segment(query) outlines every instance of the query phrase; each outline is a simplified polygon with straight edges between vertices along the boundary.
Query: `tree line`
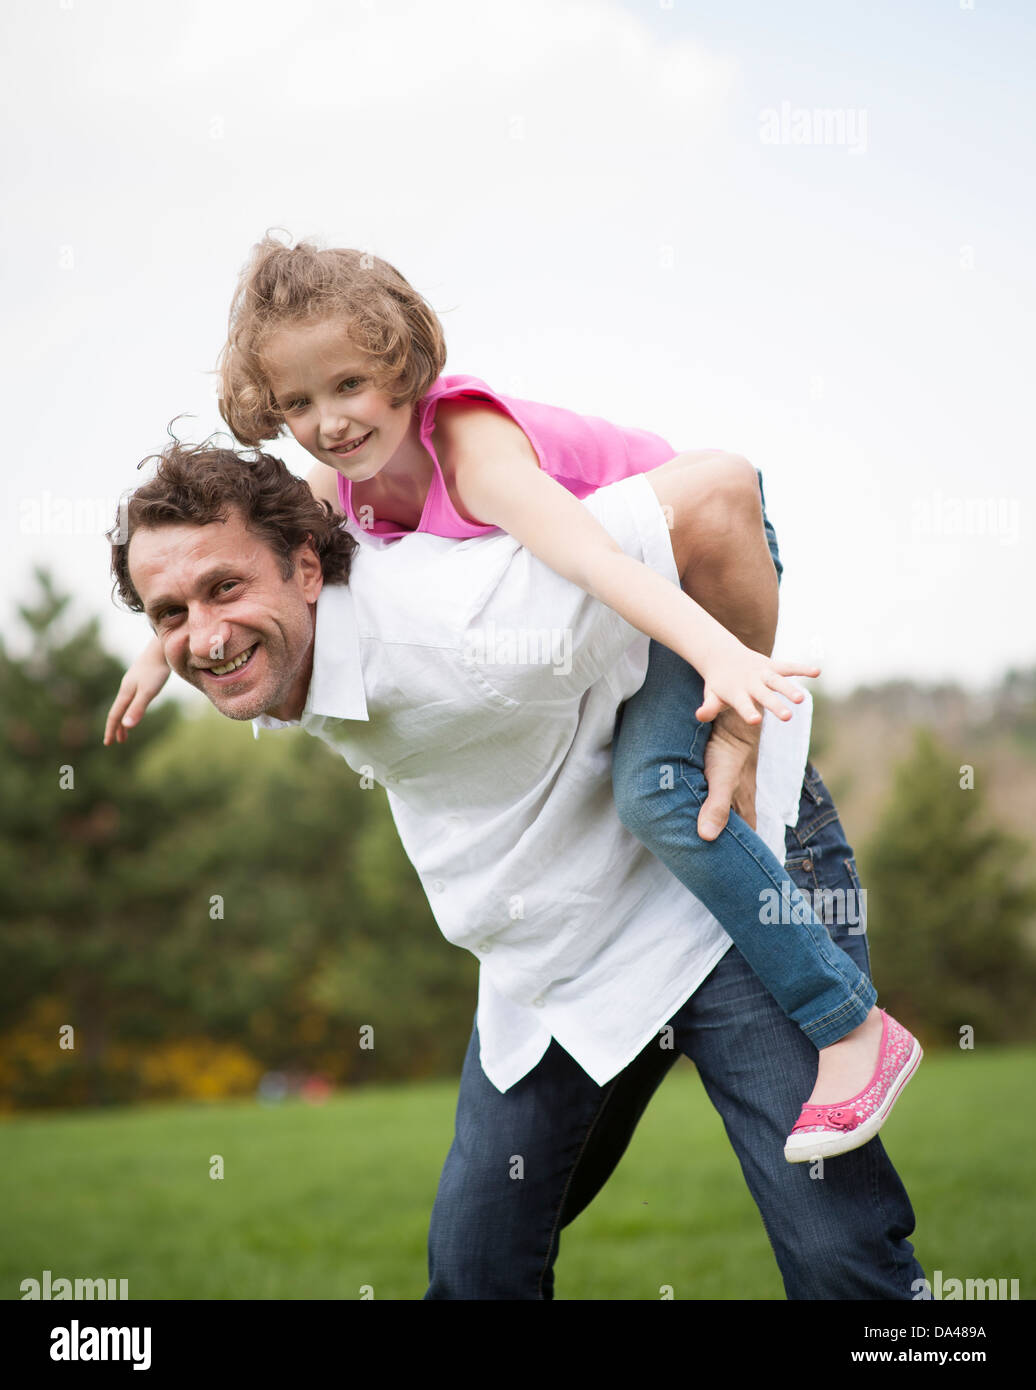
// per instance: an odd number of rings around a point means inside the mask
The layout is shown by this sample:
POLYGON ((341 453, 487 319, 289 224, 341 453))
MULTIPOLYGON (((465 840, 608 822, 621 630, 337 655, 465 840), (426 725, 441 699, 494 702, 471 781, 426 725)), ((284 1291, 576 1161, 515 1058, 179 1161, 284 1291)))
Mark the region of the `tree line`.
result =
MULTIPOLYGON (((477 961, 441 938, 415 872, 403 853, 381 788, 369 788, 321 742, 294 731, 253 740, 251 728, 207 711, 197 718, 168 703, 151 710, 124 745, 101 746, 104 721, 124 668, 102 645, 97 620, 70 626, 69 599, 38 571, 35 594, 18 610, 29 640, 25 656, 0 649, 0 1109, 95 1105, 179 1096, 251 1095, 271 1075, 318 1078, 332 1087, 457 1074, 464 1055, 476 1006, 477 961)), ((1036 911, 1036 891, 1021 869, 1023 844, 988 823, 979 791, 961 789, 954 757, 923 732, 860 863, 868 896, 868 926, 881 1001, 931 1044, 954 1043, 965 1024, 989 1043, 1026 1038, 1036 967, 1028 934, 1036 911)))

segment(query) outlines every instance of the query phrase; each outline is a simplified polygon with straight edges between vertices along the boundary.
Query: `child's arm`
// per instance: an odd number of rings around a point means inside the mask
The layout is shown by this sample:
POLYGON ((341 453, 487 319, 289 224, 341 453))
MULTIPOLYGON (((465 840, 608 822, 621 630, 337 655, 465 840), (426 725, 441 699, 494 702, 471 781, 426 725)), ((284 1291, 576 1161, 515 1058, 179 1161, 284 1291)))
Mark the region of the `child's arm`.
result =
POLYGON ((334 469, 321 463, 317 463, 306 476, 306 481, 314 495, 317 499, 329 502, 335 513, 340 515, 342 511, 338 494, 338 472, 334 469))
POLYGON ((725 704, 753 725, 761 720, 756 704, 785 720, 792 716, 778 694, 798 704, 804 695, 787 677, 793 674, 817 674, 817 667, 775 662, 741 643, 686 594, 644 564, 626 555, 581 502, 539 468, 528 440, 515 425, 491 409, 451 413, 447 445, 458 497, 472 516, 505 529, 547 565, 611 607, 635 627, 678 653, 699 671, 705 682, 705 699, 696 716, 703 721, 713 720, 725 704))
POLYGON ((138 723, 147 707, 162 689, 170 673, 159 638, 154 637, 142 653, 133 663, 123 678, 117 696, 107 716, 103 742, 106 747, 114 741, 124 744, 129 729, 138 723))
MULTIPOLYGON (((129 729, 137 724, 148 706, 162 689, 170 673, 160 642, 156 636, 149 644, 128 670, 119 687, 119 691, 107 717, 103 742, 106 747, 113 742, 125 743, 129 729)), ((336 513, 340 513, 337 486, 337 471, 318 462, 307 475, 306 480, 315 496, 330 503, 336 513)))

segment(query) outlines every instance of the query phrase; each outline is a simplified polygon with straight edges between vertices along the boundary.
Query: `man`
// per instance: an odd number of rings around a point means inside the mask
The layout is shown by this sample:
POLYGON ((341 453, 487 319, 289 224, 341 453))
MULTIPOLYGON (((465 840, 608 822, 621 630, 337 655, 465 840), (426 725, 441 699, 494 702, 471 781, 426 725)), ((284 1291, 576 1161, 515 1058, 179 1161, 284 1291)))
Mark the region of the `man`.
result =
MULTIPOLYGON (((617 713, 644 680, 649 641, 607 608, 549 570, 505 533, 458 543, 419 532, 393 544, 356 543, 277 460, 173 445, 152 480, 130 497, 125 543, 113 545, 113 568, 124 601, 148 615, 172 670, 203 691, 222 714, 270 729, 299 724, 337 749, 353 769, 384 784, 396 825, 445 936, 480 958, 479 1008, 462 1074, 455 1133, 432 1212, 427 1299, 550 1299, 560 1230, 592 1200, 624 1152, 640 1115, 679 1051, 692 1058, 722 1118, 771 1238, 789 1297, 803 1299, 906 1299, 922 1273, 907 1239, 915 1222, 906 1194, 878 1139, 829 1162, 821 1175, 785 1162, 781 1145, 816 1075, 816 1050, 778 1008, 711 915, 622 826, 611 796, 610 745, 617 713)), ((679 585, 708 550, 709 535, 748 572, 767 552, 756 483, 722 457, 684 457, 602 489, 583 502, 624 550, 679 585)), ((789 870, 803 887, 844 887, 854 861, 824 786, 806 761, 808 717, 800 706, 788 724, 769 720, 758 756, 759 834, 772 843, 801 796, 789 870)), ((709 784, 723 822, 752 747, 742 734, 716 738, 709 784)), ((831 927, 831 935, 867 970, 865 938, 831 927)))

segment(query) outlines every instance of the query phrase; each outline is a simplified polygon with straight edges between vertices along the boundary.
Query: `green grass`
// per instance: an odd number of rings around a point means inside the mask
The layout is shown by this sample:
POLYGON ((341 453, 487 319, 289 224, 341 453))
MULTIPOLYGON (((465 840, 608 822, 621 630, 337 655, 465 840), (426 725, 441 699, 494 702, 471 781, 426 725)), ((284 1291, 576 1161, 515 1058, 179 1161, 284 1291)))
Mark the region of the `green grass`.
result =
MULTIPOLYGON (((457 1082, 366 1089, 313 1107, 301 1102, 154 1105, 141 1108, 14 1117, 0 1126, 0 1202, 6 1218, 0 1262, 0 1298, 20 1298, 20 1280, 41 1275, 127 1278, 132 1299, 358 1299, 365 1284, 381 1299, 420 1299, 425 1289, 427 1223, 443 1160, 451 1139, 457 1082), (209 1178, 210 1155, 222 1155, 225 1177, 209 1178)), ((589 1209, 562 1233, 556 1277, 557 1299, 658 1299, 660 1286, 672 1285, 676 1299, 782 1299, 783 1289, 765 1234, 721 1125, 689 1064, 680 1062, 658 1091, 616 1173, 589 1209)), ((917 1254, 929 1275, 1020 1278, 1023 1300, 1036 1290, 1036 1260, 1030 1239, 1033 1200, 1031 1096, 1034 1050, 930 1053, 882 1136, 915 1204, 917 1254)))

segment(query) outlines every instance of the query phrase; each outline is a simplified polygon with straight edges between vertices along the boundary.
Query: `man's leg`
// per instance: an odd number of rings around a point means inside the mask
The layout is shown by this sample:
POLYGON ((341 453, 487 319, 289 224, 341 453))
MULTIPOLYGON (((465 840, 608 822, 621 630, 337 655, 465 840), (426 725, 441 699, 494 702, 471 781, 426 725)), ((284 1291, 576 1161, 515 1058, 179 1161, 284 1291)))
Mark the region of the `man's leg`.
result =
MULTIPOLYGON (((672 1020, 681 1047, 697 1064, 709 1094, 721 1114, 771 1238, 790 1299, 910 1299, 912 1280, 924 1278, 907 1239, 915 1226, 910 1200, 877 1138, 857 1151, 827 1161, 820 1179, 813 1164, 787 1165, 782 1144, 816 1075, 817 1052, 777 1006, 734 947, 672 1020)), ((528 1075, 503 1095, 485 1077, 478 1060, 478 1034, 474 1029, 463 1069, 454 1139, 440 1181, 429 1234, 430 1299, 551 1299, 560 1231, 590 1203, 624 1154, 641 1114, 677 1055, 651 1042, 627 1068, 604 1087, 597 1086, 556 1042, 528 1075)), ((795 829, 788 832, 788 871, 803 890, 857 886, 855 863, 825 786, 809 766, 795 829)), ((867 939, 847 913, 844 923, 828 925, 832 936, 866 973, 868 969, 867 939)))
POLYGON ((560 1232, 594 1197, 617 1165, 652 1094, 677 1057, 676 1052, 651 1045, 605 1087, 598 1086, 555 1041, 537 1066, 504 1094, 499 1092, 481 1071, 477 1026, 473 1031, 462 1074, 453 1142, 443 1169, 431 1219, 429 1238, 429 1285, 425 1299, 552 1299, 560 1232))
MULTIPOLYGON (((787 1164, 782 1144, 817 1073, 817 1051, 783 1014, 734 947, 673 1020, 678 1043, 697 1066, 709 1096, 720 1113, 766 1226, 790 1299, 912 1299, 912 1282, 925 1278, 908 1239, 915 1225, 911 1202, 878 1137, 856 1150, 819 1163, 787 1164)), ((787 870, 803 891, 832 890, 824 915, 832 938, 869 974, 868 949, 860 913, 842 912, 842 923, 829 920, 838 914, 838 904, 860 899, 855 861, 827 789, 810 765, 802 793, 799 822, 787 835, 787 870)))

